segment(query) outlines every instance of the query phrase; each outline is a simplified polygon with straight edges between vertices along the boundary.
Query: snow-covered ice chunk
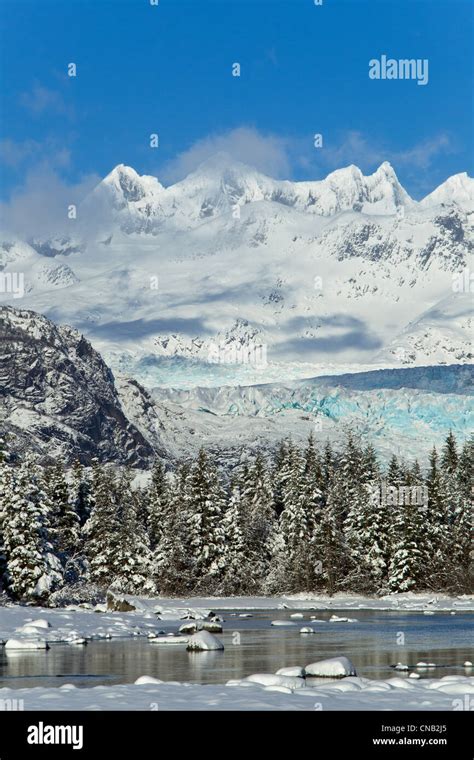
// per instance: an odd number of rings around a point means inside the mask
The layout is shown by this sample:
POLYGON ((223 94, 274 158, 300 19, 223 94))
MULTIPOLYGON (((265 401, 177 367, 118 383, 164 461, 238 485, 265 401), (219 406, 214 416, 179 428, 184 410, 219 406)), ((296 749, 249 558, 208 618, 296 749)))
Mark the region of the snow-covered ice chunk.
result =
POLYGON ((307 676, 332 677, 337 677, 356 676, 357 674, 354 666, 350 660, 345 656, 341 656, 318 661, 310 664, 305 667, 305 672, 307 676))
POLYGON ((332 615, 329 621, 330 622, 358 622, 358 620, 353 618, 345 617, 340 617, 336 615, 332 615))
POLYGON ((187 650, 198 651, 207 651, 224 650, 224 645, 217 637, 207 631, 203 630, 196 633, 188 638, 187 650))
POLYGON ((163 681, 150 676, 144 675, 136 679, 134 683, 136 685, 157 684, 161 684, 164 682, 163 681))
POLYGON ((28 624, 35 627, 36 628, 43 628, 47 629, 52 627, 48 620, 44 618, 39 618, 41 619, 36 619, 32 621, 27 621, 27 625, 28 624))
POLYGON ((300 634, 312 634, 316 633, 314 629, 309 626, 305 626, 300 629, 300 634))
POLYGON ((291 666, 289 667, 284 667, 279 669, 276 673, 276 675, 288 676, 295 677, 304 678, 305 672, 304 668, 297 666, 291 666))
POLYGON ((44 629, 40 627, 33 626, 30 622, 16 628, 14 632, 18 633, 30 635, 39 635, 44 634, 44 629))
POLYGON ((407 671, 409 670, 409 666, 400 662, 399 662, 394 666, 393 666, 395 670, 402 671, 407 671))
POLYGON ((220 622, 212 621, 200 621, 190 621, 181 625, 178 631, 180 633, 194 633, 203 630, 207 631, 211 633, 222 633, 222 626, 220 622))
POLYGON ((280 627, 296 626, 296 623, 288 620, 274 620, 271 622, 271 626, 280 627))
POLYGON ((304 617, 305 616, 301 613, 294 613, 290 615, 290 618, 295 619, 303 619, 304 617))
POLYGON ((170 636, 169 634, 165 636, 159 636, 149 639, 149 643, 155 645, 165 645, 169 646, 178 645, 187 645, 188 641, 188 637, 171 634, 170 636))
POLYGON ((11 639, 7 640, 5 647, 6 650, 43 650, 50 649, 45 639, 33 638, 25 638, 23 639, 11 639))

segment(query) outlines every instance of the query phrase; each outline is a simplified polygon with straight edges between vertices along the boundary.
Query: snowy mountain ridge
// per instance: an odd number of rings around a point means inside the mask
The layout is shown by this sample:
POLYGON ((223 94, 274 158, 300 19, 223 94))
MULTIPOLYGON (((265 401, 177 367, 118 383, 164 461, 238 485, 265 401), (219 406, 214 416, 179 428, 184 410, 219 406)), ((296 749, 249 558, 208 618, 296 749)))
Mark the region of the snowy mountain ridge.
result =
POLYGON ((247 204, 266 201, 280 204, 302 212, 326 217, 350 210, 372 215, 393 214, 406 209, 429 208, 444 203, 457 203, 461 208, 472 207, 474 200, 474 180, 465 173, 454 175, 418 203, 411 198, 401 185, 391 164, 385 160, 372 175, 365 176, 357 166, 353 165, 333 171, 323 180, 294 182, 286 180, 274 180, 244 164, 232 161, 224 154, 219 154, 204 163, 183 180, 166 188, 154 177, 140 175, 131 167, 121 164, 114 168, 95 189, 90 200, 94 202, 110 202, 119 213, 124 231, 152 232, 171 221, 179 228, 193 226, 247 204))
MULTIPOLYGON (((133 169, 120 164, 86 197, 68 231, 55 232, 48 241, 33 236, 29 243, 9 234, 0 235, 0 271, 7 280, 20 271, 24 276, 23 306, 71 325, 83 332, 114 369, 124 370, 149 387, 189 385, 254 383, 278 378, 288 380, 351 368, 449 364, 471 361, 471 308, 474 237, 474 181, 464 173, 450 178, 419 203, 411 199, 400 184, 392 167, 386 162, 367 178, 356 166, 345 167, 316 182, 277 181, 219 154, 180 182, 165 188, 155 177, 140 177, 133 169), (257 376, 249 372, 252 363, 233 359, 245 349, 255 350, 257 344, 264 346, 266 363, 257 376), (242 323, 248 324, 246 338, 238 334, 242 323), (215 346, 226 348, 215 361, 215 346)), ((18 301, 8 287, 0 291, 0 300, 18 307, 18 301)))

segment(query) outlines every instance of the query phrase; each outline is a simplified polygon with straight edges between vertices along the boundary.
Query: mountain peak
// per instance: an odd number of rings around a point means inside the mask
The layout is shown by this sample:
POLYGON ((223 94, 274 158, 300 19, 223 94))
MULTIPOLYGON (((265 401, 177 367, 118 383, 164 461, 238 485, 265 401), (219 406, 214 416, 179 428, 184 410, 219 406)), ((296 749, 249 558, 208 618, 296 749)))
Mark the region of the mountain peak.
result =
POLYGON ((164 190, 163 187, 156 177, 148 175, 139 175, 133 167, 120 163, 99 183, 96 190, 105 191, 112 195, 113 204, 115 208, 124 208, 127 204, 139 202, 150 196, 155 196, 164 190))
POLYGON ((451 176, 442 183, 433 191, 420 201, 420 206, 427 207, 444 203, 455 203, 463 207, 474 208, 474 179, 469 176, 466 171, 451 176))
POLYGON ((386 160, 380 164, 380 165, 377 170, 377 172, 383 171, 386 172, 391 173, 395 173, 393 168, 390 162, 386 160))

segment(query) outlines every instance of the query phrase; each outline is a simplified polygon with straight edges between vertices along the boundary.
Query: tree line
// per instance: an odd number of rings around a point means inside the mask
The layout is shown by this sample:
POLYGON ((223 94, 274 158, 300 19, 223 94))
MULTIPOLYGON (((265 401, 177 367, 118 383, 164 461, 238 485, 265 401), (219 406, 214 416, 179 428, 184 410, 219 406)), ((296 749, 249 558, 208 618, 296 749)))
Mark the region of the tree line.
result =
POLYGON ((235 467, 220 468, 203 448, 194 460, 177 463, 171 470, 159 459, 148 474, 96 463, 86 468, 77 462, 67 470, 60 464, 42 468, 29 453, 19 460, 11 457, 4 443, 0 451, 0 591, 15 601, 57 604, 98 596, 107 588, 123 593, 151 595, 213 594, 217 595, 347 591, 368 594, 427 590, 459 593, 472 591, 471 500, 472 440, 460 446, 450 431, 440 453, 434 447, 424 472, 418 462, 408 464, 395 457, 383 468, 373 447, 349 435, 337 450, 328 443, 319 446, 311 436, 303 447, 285 439, 271 454, 258 453, 235 467))

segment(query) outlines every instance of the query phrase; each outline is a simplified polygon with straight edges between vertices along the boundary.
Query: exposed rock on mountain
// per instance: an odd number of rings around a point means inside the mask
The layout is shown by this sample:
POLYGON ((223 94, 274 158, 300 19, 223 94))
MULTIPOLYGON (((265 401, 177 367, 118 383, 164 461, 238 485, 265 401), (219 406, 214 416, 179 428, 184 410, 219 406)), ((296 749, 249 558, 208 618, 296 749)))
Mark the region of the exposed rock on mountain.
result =
POLYGON ((124 464, 143 465, 153 456, 152 446, 125 415, 115 386, 112 372, 85 338, 69 327, 57 326, 44 317, 29 311, 3 307, 0 313, 0 418, 2 431, 12 436, 11 450, 33 449, 45 460, 55 461, 57 457, 70 462, 76 457, 88 464, 95 456, 101 461, 113 461, 124 464))

